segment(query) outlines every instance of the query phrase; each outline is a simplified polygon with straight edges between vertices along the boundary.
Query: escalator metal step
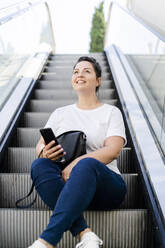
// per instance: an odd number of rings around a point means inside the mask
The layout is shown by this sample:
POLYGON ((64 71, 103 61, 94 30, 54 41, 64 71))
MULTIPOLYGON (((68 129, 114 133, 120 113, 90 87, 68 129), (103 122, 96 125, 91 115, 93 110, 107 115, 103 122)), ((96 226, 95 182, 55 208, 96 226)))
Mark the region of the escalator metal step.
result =
MULTIPOLYGON (((44 80, 57 80, 61 78, 64 80, 62 81, 66 81, 70 80, 71 82, 71 74, 70 76, 63 74, 62 78, 61 75, 61 73, 48 73, 44 72, 46 73, 42 73, 42 75, 41 79, 44 80)), ((110 73, 104 73, 102 76, 102 80, 109 80, 110 78, 110 73)))
POLYGON ((105 57, 104 53, 99 53, 95 52, 97 53, 83 54, 58 54, 52 55, 48 58, 59 60, 57 59, 62 59, 66 60, 69 59, 73 58, 71 59, 76 59, 82 56, 87 56, 94 57, 98 59, 104 59, 105 61, 105 57))
MULTIPOLYGON (((69 90, 63 89, 59 90, 47 89, 38 89, 34 91, 34 97, 37 101, 37 99, 43 100, 42 99, 56 100, 61 99, 77 99, 77 95, 74 90, 69 90)), ((115 90, 113 89, 101 89, 99 92, 99 97, 106 100, 115 99, 115 90)))
MULTIPOLYGON (((31 179, 29 174, 17 173, 1 173, 0 176, 0 196, 1 200, 0 204, 0 208, 14 208, 16 207, 15 202, 19 199, 27 195, 30 190, 32 183, 31 179)), ((137 209, 142 207, 142 199, 140 198, 140 194, 138 184, 138 175, 136 174, 121 174, 124 179, 127 185, 127 194, 124 201, 121 205, 120 208, 125 209, 137 209)), ((37 195, 37 200, 33 207, 31 208, 38 209, 49 209, 43 202, 40 197, 41 196, 37 195)), ((22 203, 20 204, 25 205, 29 203, 34 199, 36 193, 35 189, 31 196, 22 203)))
MULTIPOLYGON (((47 62, 49 63, 50 62, 55 62, 53 63, 58 64, 62 66, 68 65, 66 66, 74 66, 77 62, 80 57, 81 56, 69 57, 63 58, 62 56, 61 58, 59 57, 57 58, 50 56, 47 62)), ((107 66, 108 66, 106 58, 102 57, 95 57, 95 58, 97 61, 101 66, 101 68, 103 68, 107 66)))
MULTIPOLYGON (((87 211, 83 214, 87 222, 87 223, 96 234, 103 240, 104 244, 104 248, 144 248, 148 247, 152 248, 152 235, 150 219, 146 210, 116 210, 114 211, 87 211)), ((41 210, 27 210, 5 209, 0 209, 0 233, 1 247, 6 248, 12 247, 13 248, 26 248, 36 240, 42 232, 47 225, 50 217, 53 211, 41 210)), ((63 238, 57 246, 57 248, 74 248, 77 242, 76 238, 72 237, 69 231, 64 233, 63 238)))
MULTIPOLYGON (((51 80, 52 81, 46 80, 40 80, 39 82, 38 80, 37 86, 38 88, 43 89, 69 89, 67 90, 72 89, 72 85, 71 80, 69 81, 71 82, 67 83, 62 80, 57 80, 56 82, 51 80)), ((114 87, 114 82, 113 84, 112 80, 105 80, 107 81, 102 81, 101 84, 100 90, 101 88, 104 89, 109 89, 113 87, 114 87)))
MULTIPOLYGON (((41 76, 41 80, 37 82, 35 90, 32 95, 36 99, 31 99, 26 107, 26 111, 23 115, 21 119, 12 143, 12 147, 8 148, 5 156, 2 173, 0 175, 0 195, 1 199, 0 204, 0 247, 5 248, 26 248, 36 240, 47 225, 52 212, 44 203, 37 194, 37 200, 32 208, 25 210, 16 209, 15 204, 16 200, 24 196, 29 192, 32 182, 29 174, 32 161, 36 158, 35 151, 35 147, 40 137, 39 128, 45 125, 50 115, 56 108, 75 103, 75 94, 73 94, 71 78, 73 68, 78 58, 83 55, 51 55, 48 60, 41 76)), ((131 148, 127 147, 122 149, 122 152, 117 160, 118 166, 127 185, 127 194, 125 199, 118 210, 110 211, 85 211, 84 216, 88 224, 93 231, 103 239, 104 243, 103 248, 144 248, 148 247, 153 248, 153 238, 151 219, 146 209, 144 209, 144 200, 141 193, 141 184, 138 174, 134 173, 134 168, 131 148)), ((99 97, 101 101, 112 105, 118 106, 118 101, 115 97, 114 83, 111 79, 111 74, 105 58, 104 53, 94 53, 87 56, 94 56, 101 65, 103 74, 101 86, 99 92, 99 97)), ((62 240, 57 246, 57 248, 70 248, 74 247, 78 241, 72 237, 69 231, 65 232, 62 240)), ((36 192, 35 189, 33 194, 25 201, 21 204, 27 204, 33 200, 36 192)))
MULTIPOLYGON (((33 161, 36 157, 35 148, 33 147, 34 148, 19 147, 21 148, 15 147, 10 147, 9 149, 8 147, 8 152, 5 159, 4 165, 0 165, 3 166, 3 172, 10 173, 28 173, 30 172, 30 168, 33 161)), ((123 148, 118 159, 117 158, 117 163, 118 167, 122 174, 123 173, 132 173, 133 171, 133 167, 131 163, 131 148, 123 148)))
POLYGON ((13 140, 14 146, 19 147, 35 147, 40 137, 40 134, 39 129, 35 128, 17 128, 16 136, 17 137, 13 140))
POLYGON ((14 141, 14 146, 23 147, 35 147, 41 135, 40 134, 39 129, 33 128, 17 128, 17 132, 16 139, 14 141))
MULTIPOLYGON (((53 56, 49 56, 48 61, 52 61, 64 63, 69 62, 67 63, 72 62, 74 63, 78 61, 77 60, 83 55, 68 56, 61 56, 51 55, 53 56)), ((107 61, 104 55, 96 55, 96 56, 94 55, 95 58, 100 64, 104 62, 108 62, 107 61)))
MULTIPOLYGON (((81 56, 69 57, 56 57, 50 56, 48 60, 48 61, 52 61, 54 62, 63 64, 68 63, 70 65, 71 63, 75 64, 80 57, 81 56)), ((104 65, 105 63, 107 66, 107 59, 106 61, 105 57, 100 57, 99 56, 95 57, 95 58, 100 65, 104 65)))
MULTIPOLYGON (((64 106, 75 103, 75 99, 71 99, 67 100, 63 99, 64 100, 55 100, 57 101, 49 100, 30 100, 27 111, 38 112, 53 112, 56 108, 64 106)), ((118 101, 116 100, 118 99, 113 99, 115 100, 102 100, 102 102, 107 103, 112 105, 117 106, 118 101)))
MULTIPOLYGON (((53 61, 57 63, 59 63, 59 62, 63 64, 64 63, 69 63, 67 64, 72 63, 76 63, 77 61, 80 57, 81 56, 75 56, 65 57, 67 56, 58 57, 50 56, 48 60, 49 61, 53 61)), ((105 57, 102 56, 98 56, 94 58, 100 63, 99 64, 105 63, 107 62, 105 58, 105 57)))
MULTIPOLYGON (((66 67, 62 66, 45 66, 44 71, 45 72, 56 72, 62 74, 65 70, 65 74, 69 76, 72 75, 73 69, 73 67, 71 66, 64 66, 66 67)), ((103 74, 107 72, 109 73, 109 68, 108 66, 104 66, 102 69, 102 74, 103 74)))
POLYGON ((36 113, 32 112, 25 112, 22 117, 21 121, 20 122, 20 126, 23 127, 39 128, 44 127, 44 126, 46 123, 51 114, 52 113, 41 113, 43 112, 39 113, 35 112, 36 113))
MULTIPOLYGON (((46 66, 51 66, 60 67, 58 66, 63 67, 68 67, 68 66, 73 68, 76 62, 76 60, 66 61, 61 60, 63 61, 58 60, 60 61, 52 60, 48 60, 46 66)), ((98 61, 101 67, 102 68, 107 67, 107 63, 106 61, 100 62, 98 61)))

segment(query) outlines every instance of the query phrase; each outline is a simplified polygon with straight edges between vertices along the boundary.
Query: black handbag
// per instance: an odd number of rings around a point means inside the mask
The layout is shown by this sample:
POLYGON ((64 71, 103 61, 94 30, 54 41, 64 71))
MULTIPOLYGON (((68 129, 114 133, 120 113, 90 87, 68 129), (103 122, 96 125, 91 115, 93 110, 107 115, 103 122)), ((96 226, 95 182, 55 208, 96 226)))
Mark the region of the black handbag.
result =
MULTIPOLYGON (((56 160, 55 162, 61 169, 62 170, 71 162, 78 157, 84 154, 86 154, 86 136, 84 132, 76 130, 72 131, 69 131, 62 134, 56 137, 59 143, 63 148, 65 152, 66 150, 66 155, 61 159, 56 160)), ((34 183, 33 182, 29 193, 24 197, 16 201, 16 207, 19 208, 23 209, 31 207, 35 202, 37 197, 37 193, 36 191, 36 195, 34 199, 30 204, 23 206, 19 206, 18 204, 25 199, 30 196, 33 191, 34 187, 34 183)))
POLYGON ((60 167, 62 170, 72 161, 78 157, 86 153, 86 136, 84 132, 75 130, 76 131, 69 131, 57 136, 58 143, 61 144, 64 150, 65 152, 66 150, 66 155, 61 159, 55 161, 60 167))

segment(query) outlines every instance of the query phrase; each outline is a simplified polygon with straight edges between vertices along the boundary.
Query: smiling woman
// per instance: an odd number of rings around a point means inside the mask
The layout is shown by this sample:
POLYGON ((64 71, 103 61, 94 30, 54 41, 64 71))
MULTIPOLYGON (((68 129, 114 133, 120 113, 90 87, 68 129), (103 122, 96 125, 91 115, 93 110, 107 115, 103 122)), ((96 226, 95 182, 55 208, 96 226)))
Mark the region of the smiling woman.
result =
MULTIPOLYGON (((76 91, 75 85, 77 84, 79 85, 85 82, 89 84, 88 88, 89 87, 95 88, 95 92, 97 92, 98 91, 101 84, 101 77, 102 71, 100 66, 98 62, 92 57, 80 57, 74 67, 72 79, 72 83, 73 87, 75 90, 76 91)), ((88 89, 88 94, 91 93, 88 89)))
POLYGON ((32 163, 31 172, 31 176, 37 191, 43 200, 54 212, 47 227, 42 233, 39 239, 29 248, 36 248, 47 247, 52 248, 57 245, 66 230, 70 230, 73 236, 80 236, 81 242, 77 244, 76 248, 81 247, 92 248, 90 247, 98 248, 102 245, 102 241, 88 226, 82 214, 86 209, 104 210, 117 208, 124 199, 126 192, 126 185, 117 167, 116 159, 119 155, 126 140, 124 122, 120 110, 114 106, 100 102, 96 94, 96 90, 101 85, 101 69, 99 64, 94 58, 88 57, 80 57, 73 68, 72 85, 78 97, 77 103, 58 108, 52 113, 45 127, 50 127, 56 136, 68 131, 79 130, 84 132, 87 138, 86 142, 87 146, 86 149, 87 153, 77 158, 70 163, 62 171, 57 165, 56 160, 60 157, 64 156, 63 153, 60 155, 62 147, 56 146, 52 147, 53 143, 46 144, 41 137, 36 147, 36 153, 41 154, 41 158, 37 159, 32 163))

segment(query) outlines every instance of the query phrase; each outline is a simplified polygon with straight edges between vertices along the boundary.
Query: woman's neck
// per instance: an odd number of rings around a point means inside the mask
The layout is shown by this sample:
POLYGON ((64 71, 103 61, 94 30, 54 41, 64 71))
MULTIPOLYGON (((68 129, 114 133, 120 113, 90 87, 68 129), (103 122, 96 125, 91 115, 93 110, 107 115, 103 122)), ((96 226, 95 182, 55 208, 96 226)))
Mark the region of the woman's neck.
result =
POLYGON ((101 105, 103 104, 98 100, 97 96, 93 97, 85 97, 79 96, 77 106, 78 107, 82 109, 93 109, 101 105))

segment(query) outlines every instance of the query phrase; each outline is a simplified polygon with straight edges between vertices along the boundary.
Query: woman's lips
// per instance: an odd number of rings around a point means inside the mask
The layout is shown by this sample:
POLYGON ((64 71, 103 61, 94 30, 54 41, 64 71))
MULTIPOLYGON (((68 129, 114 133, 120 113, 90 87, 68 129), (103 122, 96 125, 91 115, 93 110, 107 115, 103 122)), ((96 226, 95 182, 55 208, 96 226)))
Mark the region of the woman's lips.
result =
POLYGON ((80 84, 82 84, 87 83, 83 80, 79 80, 75 83, 80 84))

